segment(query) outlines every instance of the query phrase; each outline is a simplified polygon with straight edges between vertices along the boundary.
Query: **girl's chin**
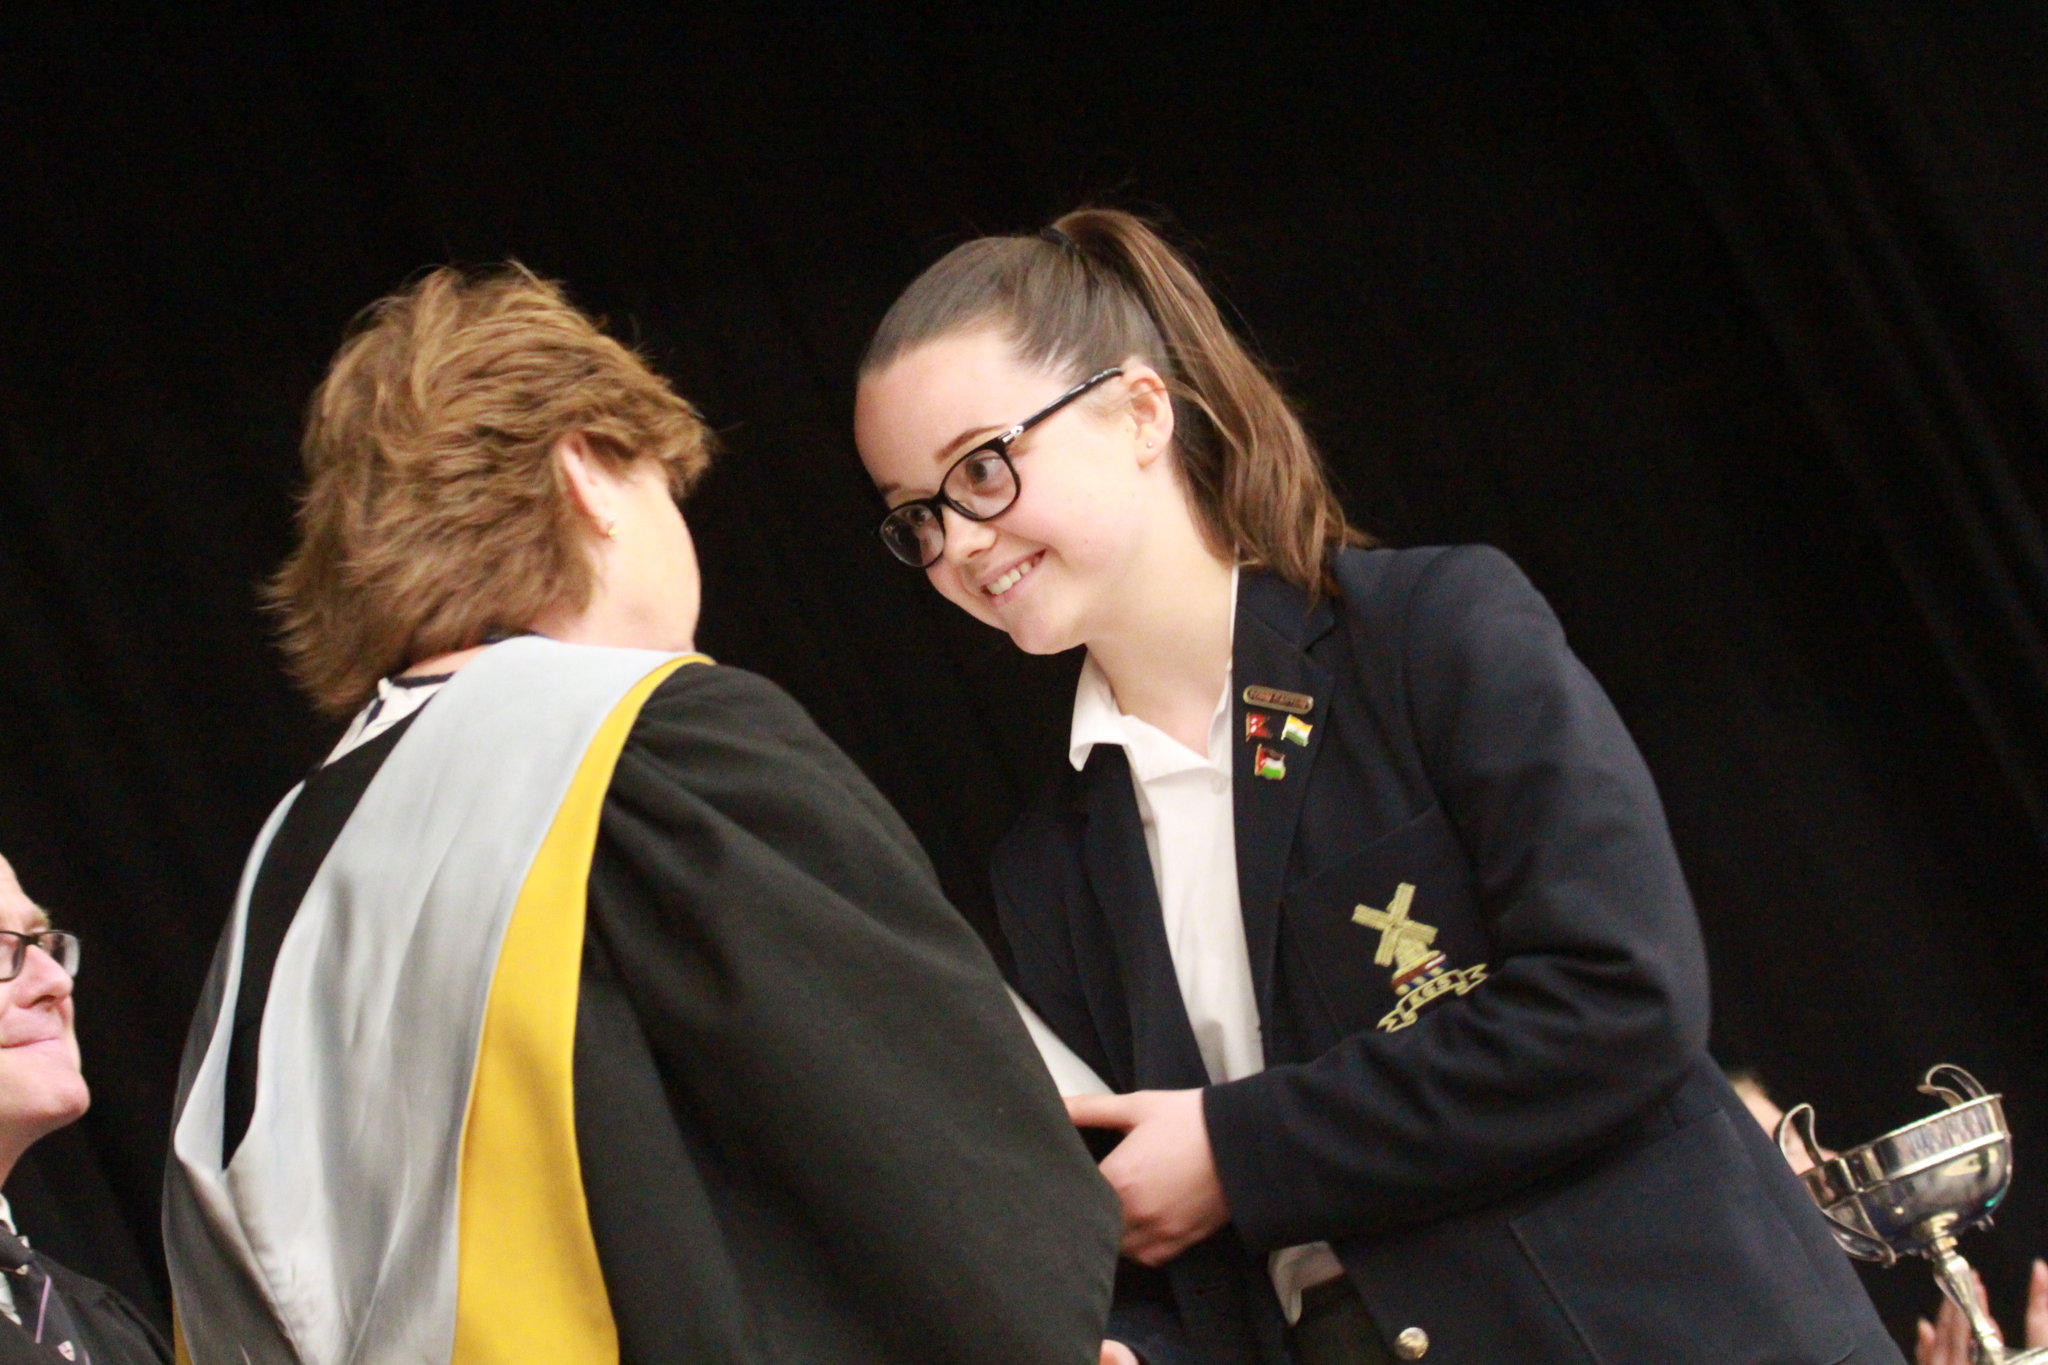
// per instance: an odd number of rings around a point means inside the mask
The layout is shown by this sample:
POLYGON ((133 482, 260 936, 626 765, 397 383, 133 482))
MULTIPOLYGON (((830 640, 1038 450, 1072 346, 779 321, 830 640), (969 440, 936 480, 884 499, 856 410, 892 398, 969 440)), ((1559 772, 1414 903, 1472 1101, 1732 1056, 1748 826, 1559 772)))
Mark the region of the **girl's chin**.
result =
POLYGON ((1081 641, 1071 638, 1071 632, 1046 627, 1036 622, 1020 623, 1006 626, 999 622, 998 627, 1005 630, 1014 645, 1023 652, 1033 655, 1053 655, 1065 652, 1079 645, 1081 641))
POLYGON ((1040 612, 1027 607, 1021 610, 1014 606, 1006 610, 987 603, 975 603, 971 606, 955 597, 953 602, 963 607, 978 620, 1006 634, 1017 648, 1028 654, 1047 655, 1062 653, 1081 644, 1069 624, 1045 620, 1040 612))

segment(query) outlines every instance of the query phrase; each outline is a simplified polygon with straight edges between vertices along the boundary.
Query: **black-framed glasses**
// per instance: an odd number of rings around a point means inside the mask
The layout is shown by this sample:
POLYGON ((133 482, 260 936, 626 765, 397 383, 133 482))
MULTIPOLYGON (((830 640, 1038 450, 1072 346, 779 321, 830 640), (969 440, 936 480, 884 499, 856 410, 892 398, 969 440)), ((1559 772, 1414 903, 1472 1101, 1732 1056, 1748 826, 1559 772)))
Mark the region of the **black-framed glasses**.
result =
POLYGON ((1095 374, 1066 391, 1042 409, 962 454, 949 466, 934 496, 904 502, 892 508, 881 522, 880 535, 895 558, 912 567, 925 568, 936 562, 943 552, 945 531, 942 512, 945 507, 974 522, 986 522, 1004 513, 1016 500, 1022 488, 1009 452, 1012 444, 1025 432, 1106 381, 1123 373, 1121 367, 1111 367, 1095 374))
POLYGON ((28 933, 0 930, 0 983, 17 978, 25 966, 28 949, 40 946, 69 976, 76 977, 80 962, 80 941, 76 935, 64 931, 50 930, 28 933))

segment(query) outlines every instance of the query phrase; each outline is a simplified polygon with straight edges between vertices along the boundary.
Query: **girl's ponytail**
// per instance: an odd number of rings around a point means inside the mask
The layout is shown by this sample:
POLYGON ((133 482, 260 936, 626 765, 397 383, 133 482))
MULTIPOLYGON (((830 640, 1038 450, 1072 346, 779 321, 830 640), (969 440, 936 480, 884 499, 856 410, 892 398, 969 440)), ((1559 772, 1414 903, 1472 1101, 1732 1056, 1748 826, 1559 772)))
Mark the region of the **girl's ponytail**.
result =
POLYGON ((1176 448, 1196 514, 1219 553, 1266 569, 1311 592, 1329 587, 1327 557, 1339 545, 1369 543, 1347 520, 1306 432, 1270 374, 1229 330, 1190 264, 1142 220, 1118 210, 1085 208, 1069 213, 1040 235, 980 238, 958 247, 918 278, 884 317, 862 363, 869 374, 916 345, 978 325, 1000 326, 1025 362, 1080 376, 1140 356, 1166 376, 1176 405, 1176 448))
POLYGON ((1180 420, 1195 428, 1178 438, 1183 470, 1197 507, 1212 532, 1246 562, 1257 564, 1304 588, 1320 588, 1325 583, 1327 554, 1338 545, 1365 543, 1365 537, 1351 526, 1328 483, 1317 451, 1276 381, 1228 327, 1189 262, 1140 219, 1118 210, 1083 208, 1063 216, 1053 225, 1091 259, 1118 271, 1150 315, 1166 347, 1180 420))

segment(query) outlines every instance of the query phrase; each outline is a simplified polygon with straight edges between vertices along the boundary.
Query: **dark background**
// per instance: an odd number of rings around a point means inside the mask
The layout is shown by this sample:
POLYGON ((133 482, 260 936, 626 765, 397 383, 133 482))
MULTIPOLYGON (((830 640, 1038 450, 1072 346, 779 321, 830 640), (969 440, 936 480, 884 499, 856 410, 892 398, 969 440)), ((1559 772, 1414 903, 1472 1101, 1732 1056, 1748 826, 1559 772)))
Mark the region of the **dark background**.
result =
MULTIPOLYGON (((0 31, 0 843, 30 890, 89 940, 78 1015, 97 1103, 83 1125, 40 1146, 6 1188, 38 1243, 162 1306, 155 1209, 176 1055, 188 1013, 257 824, 330 736, 287 689, 253 596, 287 546, 299 411, 350 315, 428 263, 520 257, 636 339, 724 431, 729 451, 691 509, 708 583, 703 646, 788 685, 907 814, 963 908, 985 925, 985 851, 1061 745, 1073 660, 1027 661, 884 558, 849 440, 850 376, 869 327, 915 271, 969 233, 1030 229, 1086 199, 1163 216, 1297 394, 1359 521, 1395 544, 1488 540, 1521 560, 1629 721, 1662 785, 1713 953, 1719 1054, 1821 1108, 1823 1137, 1846 1146, 1919 1113, 1918 1072, 1952 1059, 2009 1093, 2020 1173, 1999 1229, 1965 1244, 2012 1323, 2027 1258, 2048 1248, 2048 934, 2048 470, 2048 19, 2038 5, 1739 0, 1563 6, 1418 0, 1315 13, 1297 7, 861 6, 822 16, 696 17, 665 7, 551 5, 377 19, 348 7, 182 4, 117 21, 7 6, 0 31)), ((1925 1271, 1872 1277, 1895 1327, 1934 1301, 1925 1271)))

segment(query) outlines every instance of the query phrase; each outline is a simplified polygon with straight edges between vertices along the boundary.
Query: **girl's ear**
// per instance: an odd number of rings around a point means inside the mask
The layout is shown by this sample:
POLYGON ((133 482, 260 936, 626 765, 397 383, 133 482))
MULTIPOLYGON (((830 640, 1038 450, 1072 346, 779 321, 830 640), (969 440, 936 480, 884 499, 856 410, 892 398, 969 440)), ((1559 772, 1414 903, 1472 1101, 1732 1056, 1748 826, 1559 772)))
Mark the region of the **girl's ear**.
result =
POLYGON ((1133 424, 1140 466, 1149 465, 1168 449, 1174 433, 1174 416, 1170 393, 1163 377, 1151 366, 1135 358, 1125 362, 1123 378, 1128 392, 1128 415, 1133 424))

